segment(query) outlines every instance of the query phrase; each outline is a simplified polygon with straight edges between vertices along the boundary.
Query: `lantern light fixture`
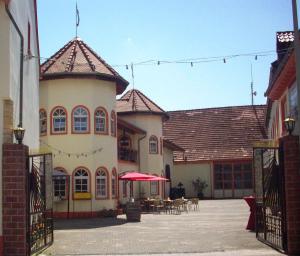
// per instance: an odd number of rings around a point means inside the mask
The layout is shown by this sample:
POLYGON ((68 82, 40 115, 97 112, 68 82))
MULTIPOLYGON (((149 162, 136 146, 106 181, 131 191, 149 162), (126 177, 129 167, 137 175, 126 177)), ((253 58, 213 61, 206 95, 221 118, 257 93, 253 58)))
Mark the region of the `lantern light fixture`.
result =
POLYGON ((25 129, 20 126, 16 127, 18 128, 13 129, 14 134, 16 141, 17 139, 18 144, 22 144, 23 138, 24 138, 25 130, 25 129))
POLYGON ((295 127, 295 119, 294 119, 290 117, 289 117, 285 119, 284 122, 285 127, 289 134, 290 135, 291 135, 295 127))

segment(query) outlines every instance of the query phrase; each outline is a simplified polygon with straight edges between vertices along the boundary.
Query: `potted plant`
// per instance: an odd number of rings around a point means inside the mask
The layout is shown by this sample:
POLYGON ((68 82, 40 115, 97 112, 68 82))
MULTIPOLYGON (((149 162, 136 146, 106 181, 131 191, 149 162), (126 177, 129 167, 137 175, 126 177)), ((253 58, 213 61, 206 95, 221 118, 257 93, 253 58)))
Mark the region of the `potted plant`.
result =
POLYGON ((203 192, 208 185, 206 182, 207 181, 202 180, 199 176, 197 179, 192 181, 193 186, 196 193, 197 193, 197 197, 200 199, 203 199, 204 195, 203 192))

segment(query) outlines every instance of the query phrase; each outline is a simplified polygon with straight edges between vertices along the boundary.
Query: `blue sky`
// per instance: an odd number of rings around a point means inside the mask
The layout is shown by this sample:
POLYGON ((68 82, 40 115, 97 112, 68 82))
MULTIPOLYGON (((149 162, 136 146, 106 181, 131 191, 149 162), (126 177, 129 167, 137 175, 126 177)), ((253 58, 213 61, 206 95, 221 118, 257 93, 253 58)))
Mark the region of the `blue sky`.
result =
MULTIPOLYGON (((276 31, 292 30, 292 12, 290 0, 140 0, 112 0, 108 1, 98 0, 77 0, 80 14, 80 24, 77 34, 111 65, 123 65, 151 59, 158 60, 172 60, 218 56, 276 50, 276 31)), ((222 61, 206 63, 191 64, 170 64, 134 66, 135 88, 140 90, 165 110, 191 109, 237 105, 246 105, 251 103, 250 91, 251 75, 250 68, 252 62, 254 87, 257 92, 254 102, 258 104, 265 104, 266 100, 263 95, 268 85, 270 63, 275 60, 276 55, 274 51, 270 56, 258 57, 257 61, 253 57, 240 57, 226 60, 226 65, 222 61)), ((38 0, 38 6, 40 53, 42 57, 49 57, 75 36, 75 0, 38 0)), ((115 67, 117 71, 130 82, 128 89, 132 88, 131 72, 124 67, 115 67)))

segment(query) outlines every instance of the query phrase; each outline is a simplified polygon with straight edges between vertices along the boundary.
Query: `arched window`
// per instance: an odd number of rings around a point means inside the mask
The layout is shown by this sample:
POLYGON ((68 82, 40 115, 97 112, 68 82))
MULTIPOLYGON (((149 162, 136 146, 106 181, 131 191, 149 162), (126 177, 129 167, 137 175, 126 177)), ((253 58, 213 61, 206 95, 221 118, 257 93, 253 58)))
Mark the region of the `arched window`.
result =
MULTIPOLYGON (((150 181, 150 194, 153 195, 159 195, 159 181, 150 181)), ((158 175, 154 174, 152 175, 156 176, 158 175)))
POLYGON ((149 139, 149 153, 152 154, 157 154, 158 152, 158 140, 156 136, 152 135, 149 139))
POLYGON ((40 136, 46 135, 47 133, 47 114, 45 110, 44 109, 40 109, 39 113, 40 131, 40 136))
POLYGON ((75 133, 89 133, 89 112, 87 108, 83 106, 77 106, 79 107, 75 107, 72 112, 72 132, 75 133))
POLYGON ((117 196, 117 173, 115 168, 114 167, 112 171, 111 184, 112 198, 116 198, 117 196))
POLYGON ((96 198, 101 199, 108 198, 108 171, 103 167, 101 167, 97 170, 96 175, 96 198))
POLYGON ((51 113, 52 122, 51 123, 51 133, 54 134, 66 134, 67 132, 67 113, 65 109, 65 108, 58 106, 53 109, 51 113))
POLYGON ((105 109, 101 107, 99 107, 95 110, 94 119, 94 123, 95 133, 100 134, 107 134, 108 132, 108 115, 105 109))
POLYGON ((114 136, 115 138, 116 134, 116 115, 114 110, 112 110, 111 113, 111 136, 114 136))
POLYGON ((77 168, 79 169, 75 170, 74 177, 74 192, 76 193, 80 193, 89 192, 90 188, 89 187, 89 175, 87 170, 83 168, 77 168))

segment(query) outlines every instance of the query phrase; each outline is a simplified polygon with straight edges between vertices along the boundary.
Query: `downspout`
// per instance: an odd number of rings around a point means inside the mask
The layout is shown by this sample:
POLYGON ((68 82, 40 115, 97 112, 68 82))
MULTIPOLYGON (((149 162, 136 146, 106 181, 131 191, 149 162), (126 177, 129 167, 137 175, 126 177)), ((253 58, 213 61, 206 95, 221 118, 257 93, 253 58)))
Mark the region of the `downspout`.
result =
MULTIPOLYGON (((141 140, 142 140, 146 137, 146 133, 145 135, 139 138, 138 141, 138 172, 141 172, 141 159, 140 144, 141 140)), ((141 182, 139 182, 139 195, 141 192, 141 182)))
POLYGON ((23 65, 24 47, 24 38, 19 28, 8 7, 8 4, 5 4, 5 8, 8 15, 18 34, 20 38, 20 90, 19 109, 19 122, 18 127, 22 127, 23 121, 23 65))

